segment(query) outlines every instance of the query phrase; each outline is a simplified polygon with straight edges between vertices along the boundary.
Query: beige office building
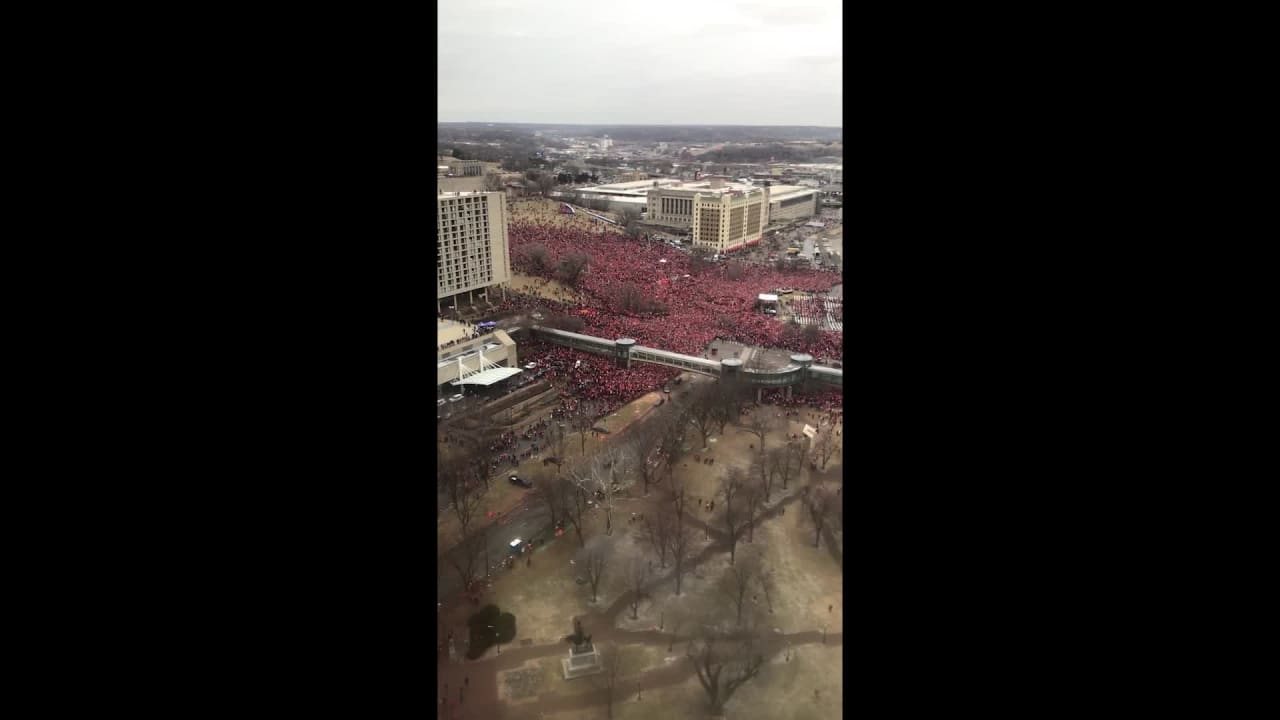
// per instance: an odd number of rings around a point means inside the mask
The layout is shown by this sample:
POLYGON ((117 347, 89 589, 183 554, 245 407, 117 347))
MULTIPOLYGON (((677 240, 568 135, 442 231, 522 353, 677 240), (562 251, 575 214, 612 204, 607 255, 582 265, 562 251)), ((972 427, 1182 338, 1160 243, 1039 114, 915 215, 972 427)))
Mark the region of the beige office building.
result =
POLYGON ((693 217, 692 222, 694 248, 702 247, 717 253, 730 252, 759 242, 768 223, 768 191, 762 187, 749 190, 724 189, 695 192, 692 202, 693 217))
POLYGON ((438 195, 437 266, 437 290, 438 312, 451 304, 445 301, 465 292, 470 302, 490 288, 505 287, 511 280, 508 232, 509 217, 505 192, 459 192, 438 195))

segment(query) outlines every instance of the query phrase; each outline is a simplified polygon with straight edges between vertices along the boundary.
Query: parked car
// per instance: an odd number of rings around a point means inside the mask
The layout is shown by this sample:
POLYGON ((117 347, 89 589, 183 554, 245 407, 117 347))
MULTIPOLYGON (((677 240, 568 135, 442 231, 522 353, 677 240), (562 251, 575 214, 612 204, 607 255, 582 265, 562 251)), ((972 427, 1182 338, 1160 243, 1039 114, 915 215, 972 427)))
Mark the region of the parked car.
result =
POLYGON ((449 402, 454 403, 461 401, 465 397, 460 393, 454 395, 449 398, 449 402))
POLYGON ((532 488, 533 486, 531 482, 521 478, 517 475, 514 474, 509 476, 509 481, 511 484, 526 488, 532 488))

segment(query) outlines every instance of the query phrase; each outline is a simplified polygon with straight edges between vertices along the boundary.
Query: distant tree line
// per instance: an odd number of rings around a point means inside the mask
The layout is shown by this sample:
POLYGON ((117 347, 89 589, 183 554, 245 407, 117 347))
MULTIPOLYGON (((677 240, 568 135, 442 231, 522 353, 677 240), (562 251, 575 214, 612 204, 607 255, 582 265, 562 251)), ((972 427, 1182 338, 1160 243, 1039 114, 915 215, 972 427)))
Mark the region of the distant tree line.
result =
POLYGON ((822 145, 808 146, 797 146, 776 144, 752 146, 731 146, 699 155, 698 159, 705 162, 769 162, 771 158, 779 162, 802 162, 841 153, 827 146, 822 145))

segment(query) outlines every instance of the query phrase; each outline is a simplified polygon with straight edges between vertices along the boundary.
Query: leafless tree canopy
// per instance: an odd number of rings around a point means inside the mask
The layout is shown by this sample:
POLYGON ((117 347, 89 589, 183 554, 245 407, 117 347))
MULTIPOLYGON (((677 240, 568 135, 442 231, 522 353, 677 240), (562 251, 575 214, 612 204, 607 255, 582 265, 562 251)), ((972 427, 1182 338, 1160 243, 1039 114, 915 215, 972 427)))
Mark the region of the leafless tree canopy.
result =
POLYGON ((598 598, 598 588, 609 564, 612 552, 612 545, 604 537, 596 537, 578 551, 575 560, 575 566, 587 579, 592 591, 592 602, 596 602, 598 598))
POLYGON ((459 461, 451 453, 441 452, 438 470, 438 481, 452 512, 459 522, 460 534, 466 536, 483 500, 484 490, 483 486, 476 483, 464 464, 459 461))
POLYGON ((643 482, 643 493, 648 496, 650 485, 657 481, 662 465, 660 453, 662 436, 662 431, 654 419, 632 431, 632 436, 626 447, 627 456, 625 461, 643 482))
POLYGON ((770 450, 768 454, 769 473, 771 481, 766 489, 766 495, 772 493, 772 479, 781 480, 783 490, 787 490, 789 482, 800 473, 802 457, 796 450, 801 446, 796 440, 784 445, 770 450))
POLYGON ((837 491, 820 486, 812 487, 805 500, 808 521, 815 531, 815 548, 819 547, 822 533, 838 514, 842 513, 842 508, 837 491))
POLYGON ((659 560, 661 568, 665 569, 669 551, 672 545, 672 537, 676 530, 677 520, 673 506, 669 503, 665 503, 658 506, 657 512, 650 512, 645 514, 643 522, 645 533, 645 538, 653 549, 659 560))
POLYGON ((762 589, 762 566, 757 555, 749 555, 740 562, 727 569, 719 584, 719 589, 722 596, 728 599, 735 612, 737 625, 741 628, 743 620, 743 611, 762 589))
POLYGON ((552 524, 557 525, 563 520, 567 520, 567 494, 571 489, 567 480, 559 475, 552 475, 541 471, 533 477, 534 491, 539 500, 543 502, 548 509, 552 524))
POLYGON ((648 563, 640 558, 634 558, 628 567, 627 580, 627 587, 630 594, 629 604, 631 608, 633 621, 638 618, 638 608, 640 604, 648 595, 644 588, 649 578, 648 563))
POLYGON ((580 547, 585 545, 583 534, 586 513, 589 507, 588 501, 592 495, 591 488, 598 486, 598 481, 595 476, 595 468, 593 463, 584 460, 570 469, 568 473, 569 486, 565 493, 566 520, 573 526, 580 543, 580 547))
POLYGON ((715 427, 715 409, 718 402, 717 389, 714 384, 701 384, 692 389, 687 408, 690 423, 701 439, 701 446, 703 450, 707 450, 708 440, 715 427))
POLYGON ((780 432, 781 424, 774 411, 768 408, 759 408, 753 412, 744 426, 744 430, 758 438, 758 444, 757 452, 763 455, 765 451, 768 436, 780 432))
POLYGON ((482 559, 486 537, 485 531, 481 530, 466 535, 456 548, 446 555, 448 562, 458 574, 464 588, 469 588, 485 567, 482 559))
POLYGON ((562 258, 557 272, 560 280, 571 287, 575 287, 582 275, 590 263, 590 259, 587 255, 580 253, 572 253, 562 258))
POLYGON ((764 657, 759 647, 759 641, 752 633, 732 639, 707 630, 696 644, 691 644, 689 656, 695 667, 699 681, 707 695, 712 714, 722 712, 725 705, 740 686, 759 675, 764 665, 764 657))
POLYGON ((721 514, 722 520, 729 537, 731 566, 736 561, 736 547, 744 525, 744 514, 742 504, 742 492, 745 485, 744 476, 738 468, 734 467, 722 477, 717 494, 722 503, 723 510, 721 514))
POLYGON ((822 469, 825 470, 828 462, 833 455, 839 450, 840 446, 839 439, 835 436, 835 432, 832 426, 824 424, 821 428, 815 440, 814 451, 820 460, 822 469))
POLYGON ((590 401, 583 401, 578 404, 569 417, 570 427, 579 434, 581 442, 581 452, 585 457, 585 437, 591 433, 596 422, 601 413, 601 407, 598 403, 590 401))
POLYGON ((618 699, 625 695, 626 689, 623 684, 626 678, 632 674, 635 664, 634 657, 630 649, 620 645, 616 645, 601 653, 602 672, 594 677, 598 687, 605 690, 607 709, 607 718, 613 719, 612 708, 618 699))
POLYGON ((523 253, 525 259, 532 267, 535 272, 542 272, 548 269, 550 264, 548 249, 543 245, 539 243, 528 246, 523 253))
POLYGON ((690 557, 692 548, 695 541, 693 531, 681 523, 676 526, 669 539, 669 549, 674 563, 675 591, 676 596, 681 595, 682 578, 687 569, 686 564, 690 557))
POLYGON ((771 475, 765 462, 758 459, 751 464, 748 476, 745 480, 740 491, 742 500, 743 520, 747 533, 747 543, 753 542, 756 520, 762 511, 771 475))
POLYGON ((554 454, 553 457, 558 473, 562 470, 565 460, 565 452, 568 440, 568 435, 566 428, 562 427, 560 423, 553 420, 548 426, 545 432, 545 437, 549 447, 554 454))

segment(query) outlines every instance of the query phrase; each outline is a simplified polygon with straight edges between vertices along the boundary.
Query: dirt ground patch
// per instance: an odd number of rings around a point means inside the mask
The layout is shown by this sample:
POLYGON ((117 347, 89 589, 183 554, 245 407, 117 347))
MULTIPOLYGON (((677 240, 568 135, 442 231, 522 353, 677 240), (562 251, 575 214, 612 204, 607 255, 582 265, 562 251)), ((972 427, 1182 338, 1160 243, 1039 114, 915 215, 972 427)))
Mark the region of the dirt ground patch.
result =
POLYGON ((535 295, 550 300, 572 303, 582 303, 582 298, 578 292, 553 279, 546 279, 513 273, 510 286, 512 290, 523 293, 535 295))
MULTIPOLYGON (((675 719, 698 719, 706 717, 706 703, 705 694, 695 677, 691 676, 689 680, 679 684, 648 690, 642 687, 639 700, 633 683, 613 706, 613 720, 648 720, 652 718, 675 719)), ((606 715, 602 706, 578 710, 546 714, 544 720, 599 720, 606 715)))
POLYGON ((790 662, 783 653, 775 657, 754 681, 744 684, 734 695, 726 707, 727 717, 736 720, 825 720, 842 716, 842 646, 803 645, 792 649, 790 662), (814 690, 820 693, 815 697, 814 690))
POLYGON ((806 513, 801 502, 789 506, 785 514, 757 526, 754 546, 762 551, 765 565, 773 571, 777 597, 774 597, 776 624, 784 633, 791 633, 820 630, 825 625, 829 633, 842 632, 842 612, 843 594, 842 574, 826 547, 813 548, 814 533, 806 523, 806 513))
MULTIPOLYGON (((550 199, 521 199, 510 204, 512 222, 531 222, 559 227, 571 228, 596 232, 616 231, 613 226, 594 219, 580 211, 571 215, 560 212, 561 201, 550 199)), ((614 213, 594 211, 601 215, 617 220, 614 213)))

